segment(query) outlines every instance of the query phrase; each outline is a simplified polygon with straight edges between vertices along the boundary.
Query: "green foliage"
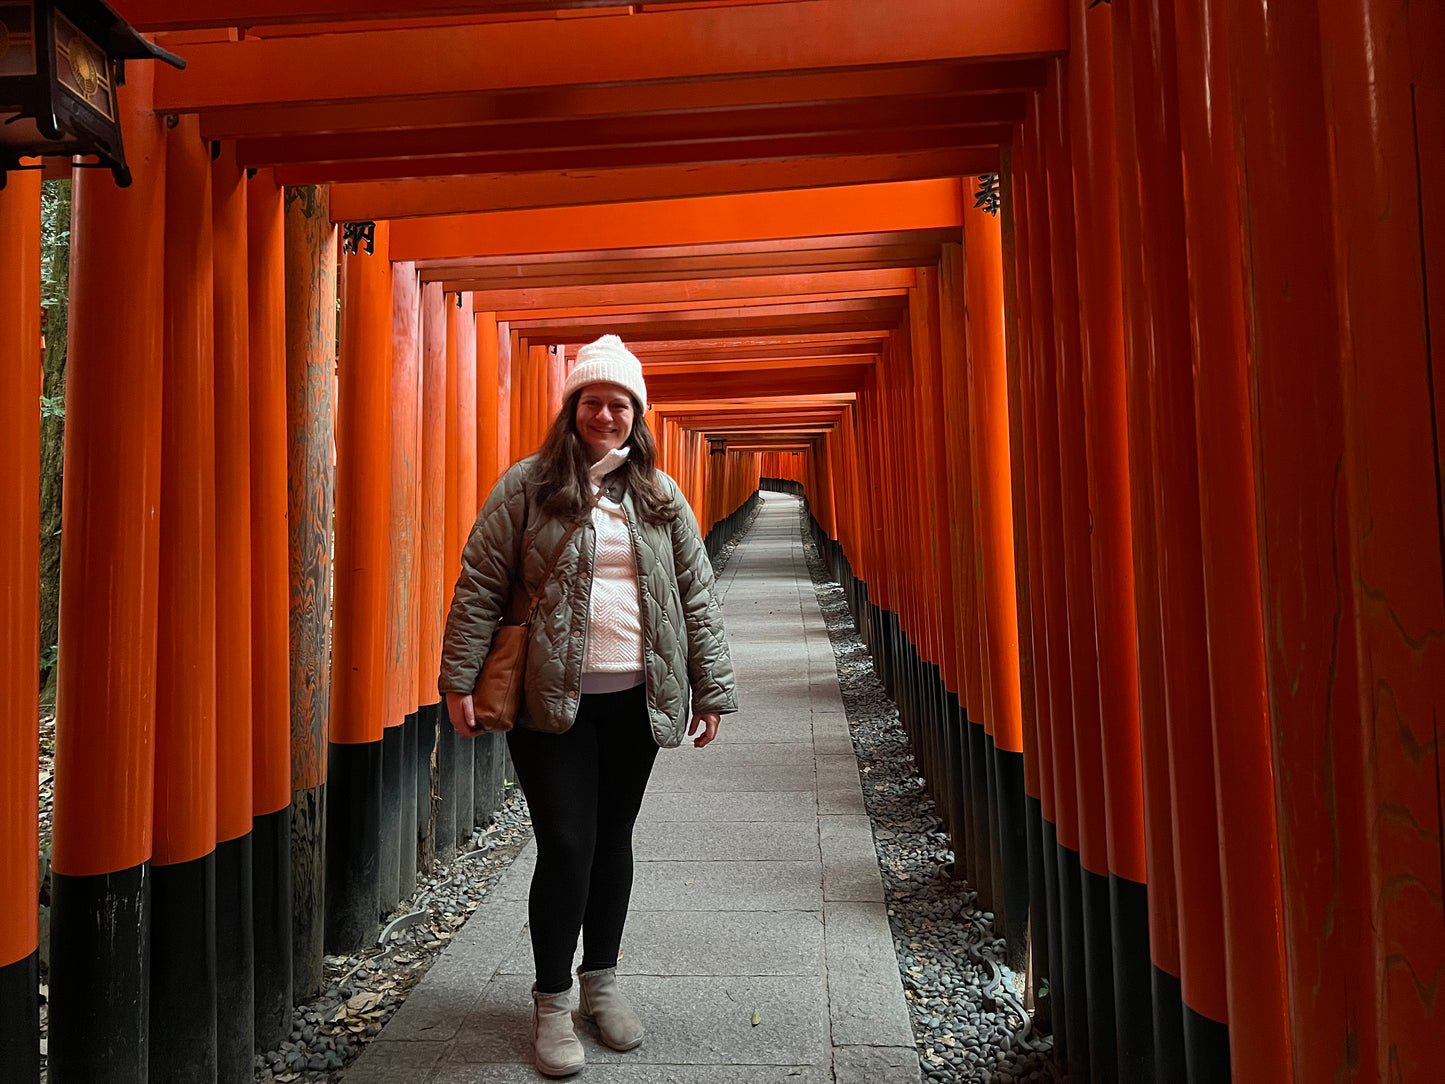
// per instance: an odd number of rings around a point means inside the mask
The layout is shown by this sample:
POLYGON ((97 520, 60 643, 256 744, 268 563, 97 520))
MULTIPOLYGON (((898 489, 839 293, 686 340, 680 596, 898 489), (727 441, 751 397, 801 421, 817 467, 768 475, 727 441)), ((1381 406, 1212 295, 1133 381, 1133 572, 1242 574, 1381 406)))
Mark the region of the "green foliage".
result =
POLYGON ((49 418, 63 419, 65 415, 65 404, 63 395, 55 396, 46 396, 42 395, 40 399, 41 415, 42 419, 49 418))
POLYGON ((68 273, 71 226, 71 185, 69 180, 43 181, 42 190, 42 304, 47 316, 47 325, 51 325, 54 317, 68 306, 68 273))
POLYGON ((44 672, 51 670, 57 664, 58 658, 58 644, 52 644, 42 652, 39 662, 41 671, 44 672))

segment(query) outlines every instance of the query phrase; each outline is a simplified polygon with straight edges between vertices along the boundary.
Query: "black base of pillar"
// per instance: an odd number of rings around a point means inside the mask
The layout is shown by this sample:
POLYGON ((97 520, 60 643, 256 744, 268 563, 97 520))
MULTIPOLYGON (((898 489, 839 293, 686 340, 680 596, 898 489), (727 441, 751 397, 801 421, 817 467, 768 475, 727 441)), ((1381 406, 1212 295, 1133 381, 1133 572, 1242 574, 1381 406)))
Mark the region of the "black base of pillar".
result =
POLYGON ((1147 891, 1146 885, 1111 875, 1109 879, 1110 905, 1113 927, 1113 962, 1119 1078, 1122 1084, 1152 1084, 1156 1080, 1153 1047, 1153 1013, 1150 992, 1150 954, 1147 891))
POLYGON ((318 996, 324 989, 324 954, 327 784, 293 792, 291 831, 292 934, 293 997, 299 1002, 318 996))
POLYGON ((1008 966, 1016 971, 1023 971, 1027 955, 1027 935, 1030 898, 1023 753, 998 749, 994 747, 994 763, 998 797, 999 849, 1003 891, 995 891, 1003 900, 1004 921, 999 932, 1005 937, 1008 966))
POLYGON ((252 880, 254 959, 254 1030, 256 1049, 264 1051, 277 1049, 290 1033, 292 998, 292 944, 291 809, 289 805, 279 810, 253 818, 252 843, 252 880))
POLYGON ((457 745, 461 740, 449 722, 444 707, 438 717, 436 740, 438 802, 435 821, 435 859, 442 864, 450 864, 457 852, 457 808, 456 775, 457 745))
POLYGON ((325 945, 327 953, 346 956, 375 941, 380 915, 380 840, 382 773, 382 741, 358 743, 330 743, 328 762, 328 800, 334 814, 327 819, 325 901, 325 945))
POLYGON ((967 879, 974 845, 970 837, 967 810, 966 744, 967 725, 964 713, 955 694, 948 692, 945 709, 946 713, 945 721, 947 742, 948 772, 952 784, 949 789, 949 803, 945 816, 954 851, 953 877, 957 880, 967 879))
POLYGON ((38 998, 39 964, 38 949, 22 959, 0 967, 0 1019, 5 1023, 0 1029, 0 1063, 6 1078, 18 1084, 36 1084, 39 1080, 39 1005, 38 998))
POLYGON ((1051 957, 1048 891, 1044 868, 1044 857, 1042 804, 1040 799, 1025 795, 1025 807, 1029 896, 1029 939, 1032 972, 1030 976, 1034 999, 1035 1025, 1042 1031, 1051 1031, 1053 1026, 1053 997, 1041 996, 1047 988, 1051 957))
POLYGON ((401 728, 401 791, 400 822, 398 830, 399 852, 399 898, 409 898, 414 891, 417 881, 417 846, 418 842, 417 823, 417 790, 418 782, 417 759, 417 738, 418 712, 412 712, 406 716, 401 728))
POLYGON ((467 849, 472 838, 475 818, 474 804, 475 740, 458 737, 454 751, 454 760, 456 803, 456 837, 458 850, 467 849))
POLYGON ((439 723, 450 730, 450 723, 445 723, 446 711, 444 701, 419 708, 416 731, 416 764, 417 774, 416 797, 417 819, 417 875, 419 880, 429 874, 432 864, 436 859, 433 809, 435 796, 433 782, 433 759, 440 756, 439 745, 439 723))
POLYGON ((217 1077, 216 855, 214 851, 198 859, 153 868, 149 1042, 149 1080, 176 1084, 214 1084, 217 1077))
POLYGON ((1067 1010, 1068 996, 1064 963, 1063 933, 1064 917, 1059 873, 1057 827, 1053 822, 1045 819, 1041 821, 1043 853, 1042 858, 1050 952, 1048 976, 1054 1041, 1054 1061, 1061 1069, 1066 1069, 1069 1049, 1068 1014, 1067 1010))
POLYGON ((1181 979, 1155 966, 1151 966, 1156 1074, 1158 1080, 1191 1080, 1185 1051, 1184 1014, 1182 999, 1181 979))
POLYGON ((401 724, 384 728, 381 743, 382 781, 379 820, 379 910, 384 914, 396 907, 401 897, 402 887, 401 856, 403 744, 405 736, 401 724))
POLYGON ((505 735, 496 732, 479 734, 472 741, 474 748, 474 827, 481 828, 493 823, 504 799, 503 753, 505 749, 505 735))
POLYGON ((217 1015, 217 1084, 253 1084, 255 1076, 254 1062, 255 1044, 253 870, 253 838, 249 834, 217 844, 215 867, 216 891, 216 957, 219 1009, 217 1015))
POLYGON ((1228 1025, 1202 1016, 1186 1004, 1183 1008, 1184 1046, 1189 1084, 1227 1084, 1232 1078, 1230 1058, 1230 1038, 1228 1025))
POLYGON ((1083 922, 1084 926, 1085 988, 1088 1000, 1091 1076, 1096 1084, 1116 1081, 1118 1077, 1116 1022, 1113 981, 1114 957, 1110 908, 1110 878, 1080 867, 1083 922))
POLYGON ((1067 1062, 1070 1084, 1088 1084, 1091 1080, 1089 1009, 1087 990, 1087 964, 1085 952, 1085 927, 1082 898, 1081 869, 1078 853, 1060 842, 1056 852, 1059 875, 1060 914, 1062 935, 1061 946, 1065 994, 1064 1007, 1069 1038, 1067 1062))
POLYGON ((67 876, 52 870, 48 1080, 54 1084, 91 1084, 102 1079, 110 1084, 147 1084, 150 995, 150 948, 152 877, 148 863, 113 873, 85 876, 67 876))
POLYGON ((968 719, 968 742, 967 761, 973 830, 972 839, 975 844, 976 855, 972 868, 973 884, 979 895, 980 904, 986 909, 993 910, 996 902, 994 896, 991 826, 994 818, 990 808, 987 759, 991 741, 984 728, 981 717, 976 719, 970 715, 968 719))

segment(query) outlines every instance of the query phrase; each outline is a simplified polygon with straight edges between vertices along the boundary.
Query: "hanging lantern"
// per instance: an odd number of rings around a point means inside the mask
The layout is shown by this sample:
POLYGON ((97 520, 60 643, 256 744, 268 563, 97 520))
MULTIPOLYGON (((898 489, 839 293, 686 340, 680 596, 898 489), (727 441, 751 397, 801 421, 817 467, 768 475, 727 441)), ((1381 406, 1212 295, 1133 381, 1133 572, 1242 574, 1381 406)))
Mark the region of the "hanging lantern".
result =
POLYGON ((725 438, 718 436, 707 438, 710 455, 724 455, 726 451, 726 442, 725 438))
POLYGON ((5 184, 5 171, 17 167, 21 157, 91 155, 111 170, 119 187, 129 186, 130 173, 125 163, 116 90, 123 82, 125 60, 158 59, 183 69, 185 61, 145 40, 101 0, 0 0, 0 188, 5 184))

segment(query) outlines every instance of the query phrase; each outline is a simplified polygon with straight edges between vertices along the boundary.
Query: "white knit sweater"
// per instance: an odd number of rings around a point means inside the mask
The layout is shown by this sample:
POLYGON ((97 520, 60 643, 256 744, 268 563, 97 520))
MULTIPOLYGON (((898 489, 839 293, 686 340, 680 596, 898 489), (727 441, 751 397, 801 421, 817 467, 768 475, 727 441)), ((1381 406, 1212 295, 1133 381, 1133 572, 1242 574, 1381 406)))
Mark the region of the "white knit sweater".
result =
MULTIPOLYGON (((583 693, 617 691, 638 685, 644 681, 642 635, 636 557, 627 517, 622 505, 603 497, 591 512, 596 536, 582 687, 583 693)), ((595 493, 603 478, 620 464, 626 454, 626 449, 611 452, 589 470, 595 493)))

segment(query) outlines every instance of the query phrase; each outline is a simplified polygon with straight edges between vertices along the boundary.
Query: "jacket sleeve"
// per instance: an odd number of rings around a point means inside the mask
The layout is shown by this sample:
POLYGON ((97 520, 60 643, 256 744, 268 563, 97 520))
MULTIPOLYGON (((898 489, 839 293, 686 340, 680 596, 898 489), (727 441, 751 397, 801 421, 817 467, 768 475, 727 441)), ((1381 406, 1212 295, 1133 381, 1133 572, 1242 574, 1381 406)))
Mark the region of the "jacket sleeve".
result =
POLYGON ((517 464, 504 474, 492 490, 476 520, 462 554, 460 572, 445 625, 438 686, 441 693, 472 693, 495 631, 509 608, 514 572, 518 570, 527 499, 524 464, 517 464))
POLYGON ((692 695, 692 713, 729 713, 738 711, 734 675, 711 563, 705 550, 697 522, 680 490, 672 483, 673 498, 680 511, 670 525, 677 582, 686 626, 688 676, 692 695))

